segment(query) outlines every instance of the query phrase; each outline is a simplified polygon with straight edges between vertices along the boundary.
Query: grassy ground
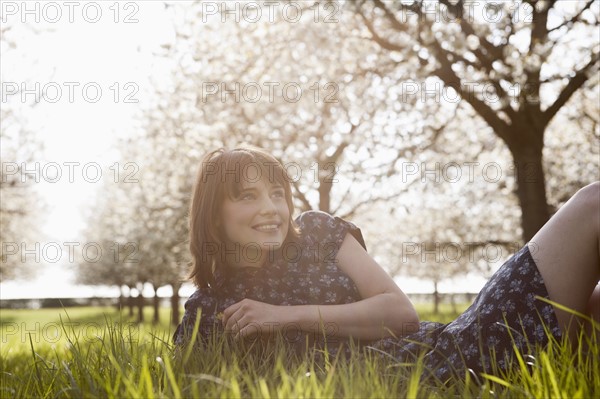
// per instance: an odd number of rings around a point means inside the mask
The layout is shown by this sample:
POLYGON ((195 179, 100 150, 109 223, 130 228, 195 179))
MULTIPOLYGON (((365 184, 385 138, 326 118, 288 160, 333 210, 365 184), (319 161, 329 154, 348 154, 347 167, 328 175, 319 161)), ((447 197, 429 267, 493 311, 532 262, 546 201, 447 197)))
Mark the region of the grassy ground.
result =
MULTIPOLYGON (((101 397, 115 398, 132 397, 439 397, 570 397, 591 398, 600 396, 600 354, 596 341, 587 349, 578 347, 574 352, 564 344, 555 343, 532 359, 523 359, 510 374, 484 377, 481 385, 468 381, 457 381, 447 386, 433 386, 420 383, 418 365, 399 364, 374 357, 357 355, 348 361, 325 357, 317 361, 298 356, 277 341, 269 350, 236 351, 226 341, 219 342, 200 352, 191 347, 175 353, 169 340, 174 329, 168 325, 169 309, 161 309, 161 323, 154 326, 150 321, 140 325, 112 308, 68 308, 70 309, 1 310, 0 397, 84 398, 101 397)), ((431 308, 418 306, 422 320, 448 321, 457 316, 448 308, 442 308, 443 314, 436 316, 431 314, 431 308)), ((146 320, 151 320, 151 309, 147 308, 146 320)))

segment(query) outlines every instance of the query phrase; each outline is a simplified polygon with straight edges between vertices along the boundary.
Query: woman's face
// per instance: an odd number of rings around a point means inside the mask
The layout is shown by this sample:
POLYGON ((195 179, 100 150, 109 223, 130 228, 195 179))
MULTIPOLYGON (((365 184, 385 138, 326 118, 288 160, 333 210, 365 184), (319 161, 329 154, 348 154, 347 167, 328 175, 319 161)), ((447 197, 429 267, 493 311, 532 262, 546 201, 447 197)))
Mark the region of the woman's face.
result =
POLYGON ((225 254, 227 262, 231 264, 242 263, 247 266, 262 266, 269 251, 281 247, 288 233, 290 214, 286 201, 284 188, 276 183, 264 179, 256 182, 245 182, 238 198, 233 200, 226 196, 222 209, 222 225, 227 240, 231 246, 227 248, 225 254), (240 252, 234 254, 234 249, 240 252))

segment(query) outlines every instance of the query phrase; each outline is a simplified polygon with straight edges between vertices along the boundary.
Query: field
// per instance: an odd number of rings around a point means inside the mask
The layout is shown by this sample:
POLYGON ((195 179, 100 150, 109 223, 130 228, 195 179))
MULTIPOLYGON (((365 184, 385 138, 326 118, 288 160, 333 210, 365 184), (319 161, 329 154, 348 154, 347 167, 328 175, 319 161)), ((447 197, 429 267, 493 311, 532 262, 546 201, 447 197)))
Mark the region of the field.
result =
MULTIPOLYGON (((111 398, 136 397, 142 398, 201 397, 411 397, 531 397, 600 398, 600 355, 597 342, 573 350, 563 343, 555 343, 537 354, 534 359, 518 359, 511 373, 484 376, 479 384, 468 378, 442 386, 421 383, 419 364, 400 364, 358 354, 349 360, 324 357, 317 360, 295 354, 278 341, 266 350, 237 350, 225 342, 220 342, 200 352, 191 347, 175 352, 170 341, 174 328, 168 325, 169 309, 161 309, 161 322, 155 326, 150 322, 139 325, 127 316, 127 312, 119 312, 112 308, 70 308, 66 309, 1 310, 0 398, 25 397, 56 398, 106 397, 111 398)), ((443 313, 435 317, 427 306, 419 306, 422 320, 448 321, 455 317, 449 308, 442 308, 443 313)), ((146 320, 151 320, 151 309, 147 308, 146 320)))

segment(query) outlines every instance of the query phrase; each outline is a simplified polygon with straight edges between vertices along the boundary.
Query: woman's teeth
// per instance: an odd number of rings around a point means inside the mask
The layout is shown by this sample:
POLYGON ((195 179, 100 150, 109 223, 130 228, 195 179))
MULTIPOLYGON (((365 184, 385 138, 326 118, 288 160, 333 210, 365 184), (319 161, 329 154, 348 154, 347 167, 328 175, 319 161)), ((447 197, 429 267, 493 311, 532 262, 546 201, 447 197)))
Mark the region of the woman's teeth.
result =
POLYGON ((276 230, 278 227, 279 226, 274 224, 272 225, 263 225, 255 227, 256 230, 263 231, 269 231, 276 230))

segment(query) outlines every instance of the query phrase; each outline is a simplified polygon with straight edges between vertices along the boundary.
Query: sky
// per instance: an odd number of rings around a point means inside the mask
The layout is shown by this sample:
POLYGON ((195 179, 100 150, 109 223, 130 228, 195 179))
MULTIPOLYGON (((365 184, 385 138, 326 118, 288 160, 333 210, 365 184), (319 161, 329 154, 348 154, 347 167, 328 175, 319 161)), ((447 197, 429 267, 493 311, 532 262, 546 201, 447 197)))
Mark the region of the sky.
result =
POLYGON ((0 283, 0 297, 4 299, 20 297, 53 297, 103 295, 116 295, 116 289, 84 287, 73 283, 73 275, 67 255, 70 247, 63 243, 81 241, 79 234, 84 227, 84 209, 89 208, 103 179, 115 180, 115 172, 119 172, 119 179, 129 172, 113 146, 117 137, 125 136, 139 125, 139 109, 149 101, 150 75, 161 75, 161 65, 152 55, 173 36, 170 21, 166 21, 162 1, 132 3, 92 2, 75 2, 72 11, 62 2, 51 2, 57 6, 43 8, 50 2, 1 2, 2 23, 11 26, 10 34, 15 40, 16 48, 2 51, 1 63, 3 99, 1 105, 13 107, 25 119, 28 129, 36 133, 36 139, 43 142, 43 154, 37 163, 27 165, 28 169, 40 170, 34 186, 48 205, 41 233, 49 239, 40 243, 40 263, 35 278, 0 283), (24 97, 11 91, 15 85, 20 89, 23 83, 29 92, 24 97), (110 172, 97 175, 98 166, 114 166, 110 172), (41 92, 48 93, 35 107, 30 106, 41 92), (46 262, 56 258, 59 247, 63 257, 57 262, 46 262))

